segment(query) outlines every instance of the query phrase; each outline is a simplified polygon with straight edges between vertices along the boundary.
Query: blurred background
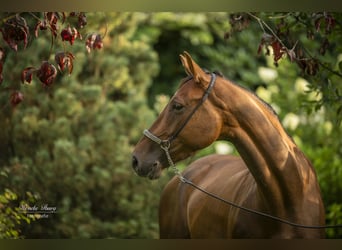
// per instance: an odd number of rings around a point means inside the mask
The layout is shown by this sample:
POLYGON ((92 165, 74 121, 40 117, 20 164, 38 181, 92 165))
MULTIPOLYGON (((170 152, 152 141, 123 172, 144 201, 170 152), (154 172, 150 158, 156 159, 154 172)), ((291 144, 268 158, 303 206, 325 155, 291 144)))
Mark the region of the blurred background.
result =
MULTIPOLYGON (((316 170, 321 188, 326 209, 327 224, 342 224, 342 142, 341 138, 342 94, 342 80, 341 14, 334 13, 329 17, 325 12, 321 17, 308 13, 257 13, 257 17, 235 13, 171 13, 167 12, 145 13, 95 13, 86 13, 87 24, 83 29, 79 28, 84 38, 76 37, 74 44, 52 37, 50 33, 39 30, 38 38, 28 37, 27 47, 16 52, 9 49, 4 36, 0 41, 0 47, 6 50, 6 57, 1 68, 3 79, 0 89, 0 238, 158 238, 158 204, 161 191, 173 175, 172 171, 166 171, 160 179, 152 181, 137 176, 131 168, 131 152, 142 134, 143 129, 148 128, 176 90, 181 79, 186 76, 179 59, 179 54, 187 50, 201 66, 211 71, 217 70, 233 81, 253 91, 274 108, 287 131, 312 162, 316 170), (23 68, 40 65, 44 60, 54 61, 55 52, 59 51, 71 51, 74 58, 72 72, 59 73, 51 86, 42 85, 36 77, 30 83, 21 83, 23 68), (319 60, 317 64, 308 62, 300 65, 292 60, 291 54, 280 51, 264 34, 272 34, 261 21, 264 20, 297 55, 303 53, 319 60), (84 45, 85 36, 95 31, 102 35, 103 48, 88 53, 84 45), (32 213, 29 217, 25 211, 25 205, 32 207, 55 207, 56 211, 45 218, 39 213, 32 213), (297 40, 286 41, 285 26, 297 40), (20 94, 20 101, 13 100, 13 91, 20 94), (305 52, 297 50, 297 43, 306 48, 305 52), (274 52, 278 52, 279 58, 274 58, 274 52), (329 38, 327 46, 322 43, 329 38)), ((227 142, 218 142, 197 153, 194 157, 179 164, 179 168, 183 168, 196 158, 212 153, 237 154, 234 146, 227 142)), ((342 230, 327 229, 327 238, 342 238, 342 230)), ((60 24, 64 27, 76 25, 67 20, 60 24)), ((31 15, 25 13, 29 27, 31 15)), ((43 14, 35 13, 35 17, 42 18, 43 14)), ((1 13, 3 21, 7 14, 1 13)))

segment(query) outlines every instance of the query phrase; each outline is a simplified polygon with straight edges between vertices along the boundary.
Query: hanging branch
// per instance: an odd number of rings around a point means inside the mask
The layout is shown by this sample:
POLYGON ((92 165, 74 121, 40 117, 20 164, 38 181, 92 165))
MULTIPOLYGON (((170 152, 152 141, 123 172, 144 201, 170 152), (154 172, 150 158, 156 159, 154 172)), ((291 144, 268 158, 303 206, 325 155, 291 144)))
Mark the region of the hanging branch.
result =
MULTIPOLYGON (((46 60, 43 60, 42 64, 38 67, 30 66, 22 70, 21 77, 22 83, 31 83, 34 77, 39 79, 44 87, 50 87, 53 83, 58 73, 55 63, 62 74, 65 70, 71 75, 73 68, 74 55, 70 52, 66 50, 66 45, 67 41, 72 47, 76 39, 82 40, 82 36, 79 30, 87 24, 86 14, 82 12, 72 12, 68 14, 61 12, 44 12, 39 15, 32 13, 22 13, 17 13, 2 17, 0 25, 0 30, 3 39, 10 49, 16 52, 20 50, 26 50, 29 39, 33 32, 35 39, 39 37, 41 33, 50 32, 51 38, 51 42, 49 54, 45 56, 46 60), (59 38, 63 43, 63 52, 54 51, 55 43, 59 38), (53 63, 48 60, 54 52, 55 54, 55 62, 53 63), (72 21, 74 24, 76 18, 76 23, 75 28, 65 21, 72 21), (32 26, 31 28, 28 23, 32 26)), ((95 49, 100 49, 103 47, 102 36, 97 36, 92 34, 91 39, 87 39, 85 43, 85 47, 88 52, 95 49)), ((15 107, 24 100, 24 96, 17 87, 13 88, 3 87, 3 91, 11 89, 12 93, 10 96, 10 103, 15 107)), ((0 87, 3 80, 3 66, 5 62, 6 53, 12 52, 0 47, 0 87)))

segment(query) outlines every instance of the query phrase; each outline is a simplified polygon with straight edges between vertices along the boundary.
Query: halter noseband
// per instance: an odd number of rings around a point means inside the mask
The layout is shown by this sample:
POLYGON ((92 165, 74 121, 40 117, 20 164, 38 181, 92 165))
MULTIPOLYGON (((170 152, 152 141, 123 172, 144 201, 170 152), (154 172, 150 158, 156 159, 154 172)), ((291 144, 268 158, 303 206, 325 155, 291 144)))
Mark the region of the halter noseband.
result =
POLYGON ((163 140, 158 137, 152 133, 147 129, 146 128, 143 132, 144 135, 156 143, 160 145, 160 146, 167 154, 168 156, 168 151, 171 145, 171 143, 180 133, 182 131, 193 115, 204 102, 208 97, 215 84, 216 79, 216 75, 215 73, 211 73, 211 79, 208 87, 205 91, 204 94, 201 99, 189 115, 185 120, 181 126, 177 129, 175 133, 171 135, 168 139, 163 140))

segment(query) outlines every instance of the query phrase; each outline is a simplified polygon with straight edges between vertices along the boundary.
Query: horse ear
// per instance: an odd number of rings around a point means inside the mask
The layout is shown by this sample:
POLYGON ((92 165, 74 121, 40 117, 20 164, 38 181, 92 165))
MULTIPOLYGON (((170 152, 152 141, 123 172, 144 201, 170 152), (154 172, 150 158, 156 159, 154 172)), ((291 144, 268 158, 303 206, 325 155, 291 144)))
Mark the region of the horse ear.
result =
POLYGON ((200 83, 204 85, 207 85, 210 79, 209 78, 209 77, 201 68, 192 58, 189 53, 185 51, 180 56, 181 61, 185 70, 188 75, 193 76, 194 80, 198 83, 200 83))

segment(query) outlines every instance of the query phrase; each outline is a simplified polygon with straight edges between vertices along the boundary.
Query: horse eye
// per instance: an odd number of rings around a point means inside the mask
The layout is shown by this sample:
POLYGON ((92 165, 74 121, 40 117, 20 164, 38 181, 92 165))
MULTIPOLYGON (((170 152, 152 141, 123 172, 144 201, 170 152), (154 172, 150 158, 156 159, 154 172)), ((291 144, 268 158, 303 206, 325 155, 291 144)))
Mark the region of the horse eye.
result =
POLYGON ((181 111, 184 107, 182 104, 178 103, 173 103, 172 108, 173 110, 177 111, 181 111))

